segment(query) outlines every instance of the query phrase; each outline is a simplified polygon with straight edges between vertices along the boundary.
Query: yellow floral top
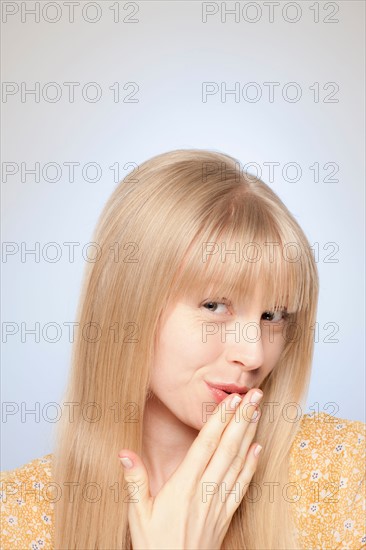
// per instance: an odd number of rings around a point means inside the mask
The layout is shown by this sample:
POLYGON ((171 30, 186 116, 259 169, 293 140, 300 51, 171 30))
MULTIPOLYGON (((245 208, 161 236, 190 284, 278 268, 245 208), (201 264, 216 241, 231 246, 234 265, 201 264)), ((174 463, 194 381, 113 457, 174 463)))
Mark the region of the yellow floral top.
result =
MULTIPOLYGON (((318 415, 303 414, 300 428, 291 449, 289 478, 293 491, 289 491, 287 495, 293 503, 293 509, 300 543, 304 549, 357 550, 366 549, 366 522, 365 505, 366 499, 365 478, 366 424, 360 421, 354 421, 338 418, 322 412, 318 415)), ((41 458, 35 459, 19 468, 1 473, 0 481, 1 517, 1 550, 40 550, 53 549, 54 526, 53 515, 54 504, 46 489, 52 487, 52 453, 41 458)))

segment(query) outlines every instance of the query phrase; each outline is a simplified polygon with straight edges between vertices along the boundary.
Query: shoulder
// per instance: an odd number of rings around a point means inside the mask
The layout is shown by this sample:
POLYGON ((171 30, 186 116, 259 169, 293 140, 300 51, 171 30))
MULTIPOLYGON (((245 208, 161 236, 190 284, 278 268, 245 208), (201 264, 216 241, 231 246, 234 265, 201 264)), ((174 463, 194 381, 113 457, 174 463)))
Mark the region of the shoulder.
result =
POLYGON ((302 417, 300 426, 292 446, 291 453, 292 463, 298 467, 304 467, 317 465, 327 466, 327 471, 332 470, 336 471, 340 468, 344 471, 354 467, 355 463, 361 464, 365 456, 366 424, 360 421, 346 419, 330 415, 324 412, 317 414, 306 414, 302 417))
POLYGON ((357 550, 363 548, 366 542, 366 532, 363 518, 366 498, 365 487, 366 423, 337 417, 322 412, 318 414, 306 414, 302 417, 300 426, 291 448, 290 463, 290 481, 296 485, 298 498, 296 512, 301 532, 307 545, 322 546, 345 549, 350 548, 357 550))
POLYGON ((333 416, 324 412, 317 414, 304 414, 300 422, 300 427, 294 442, 292 449, 294 455, 300 454, 305 455, 316 446, 319 450, 325 446, 334 450, 335 456, 341 455, 346 456, 344 444, 355 443, 354 455, 361 452, 365 440, 366 424, 360 421, 346 419, 333 416), (333 448, 334 442, 341 447, 333 448))
POLYGON ((52 485, 52 475, 51 470, 53 455, 49 454, 33 460, 15 469, 0 472, 1 528, 1 540, 4 548, 41 550, 53 548, 52 544, 53 526, 53 502, 51 489, 52 485))

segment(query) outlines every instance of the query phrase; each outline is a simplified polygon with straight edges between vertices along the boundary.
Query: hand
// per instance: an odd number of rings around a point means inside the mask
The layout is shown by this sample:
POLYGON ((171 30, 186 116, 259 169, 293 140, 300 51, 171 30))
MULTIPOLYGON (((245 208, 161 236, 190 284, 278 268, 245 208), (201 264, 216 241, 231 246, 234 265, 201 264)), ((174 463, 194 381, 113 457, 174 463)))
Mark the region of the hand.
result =
POLYGON ((257 404, 249 403, 256 392, 263 396, 262 391, 254 389, 246 394, 236 409, 230 409, 230 403, 236 394, 228 395, 215 409, 189 449, 186 456, 155 497, 150 495, 148 473, 140 457, 131 450, 124 449, 119 452, 119 457, 129 457, 133 463, 132 468, 124 469, 125 482, 138 485, 138 493, 134 492, 128 504, 128 520, 134 550, 165 549, 198 549, 220 550, 222 542, 229 527, 232 517, 239 506, 257 467, 258 457, 253 454, 257 444, 252 442, 260 415, 260 410, 256 419, 251 420, 254 413, 258 408, 257 404))

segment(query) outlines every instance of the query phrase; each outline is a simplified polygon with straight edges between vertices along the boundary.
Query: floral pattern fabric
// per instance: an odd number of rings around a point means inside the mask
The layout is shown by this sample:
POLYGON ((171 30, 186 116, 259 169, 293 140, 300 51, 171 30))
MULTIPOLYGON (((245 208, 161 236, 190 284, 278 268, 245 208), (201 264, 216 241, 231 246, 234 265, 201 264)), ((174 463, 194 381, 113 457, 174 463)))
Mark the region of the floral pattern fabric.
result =
MULTIPOLYGON (((306 414, 302 416, 300 428, 291 448, 289 478, 291 491, 285 494, 290 499, 300 544, 304 550, 366 550, 366 490, 365 486, 366 424, 362 422, 343 419, 322 412, 316 415, 306 414)), ((52 454, 48 454, 13 470, 0 472, 1 528, 0 550, 54 550, 54 505, 52 493, 52 454)))
POLYGON ((304 549, 355 550, 366 550, 366 489, 365 485, 366 465, 366 423, 342 419, 322 412, 315 415, 303 415, 301 427, 293 444, 290 459, 289 479, 296 485, 298 500, 295 505, 294 512, 299 538, 304 549))
POLYGON ((0 472, 1 527, 0 546, 1 550, 21 550, 46 550, 53 549, 53 512, 54 506, 52 499, 51 490, 48 495, 47 489, 52 487, 51 467, 52 461, 52 454, 48 454, 39 459, 35 459, 19 468, 9 471, 0 472))

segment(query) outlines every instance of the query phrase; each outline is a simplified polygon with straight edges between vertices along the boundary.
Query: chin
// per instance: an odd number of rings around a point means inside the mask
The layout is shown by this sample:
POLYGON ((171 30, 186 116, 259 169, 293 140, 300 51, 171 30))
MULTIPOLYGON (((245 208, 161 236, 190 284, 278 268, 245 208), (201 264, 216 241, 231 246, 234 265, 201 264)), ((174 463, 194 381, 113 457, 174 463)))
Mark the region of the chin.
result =
POLYGON ((184 423, 187 427, 196 431, 200 431, 203 428, 204 424, 204 423, 200 416, 199 416, 195 419, 190 418, 182 421, 184 422, 184 423))

